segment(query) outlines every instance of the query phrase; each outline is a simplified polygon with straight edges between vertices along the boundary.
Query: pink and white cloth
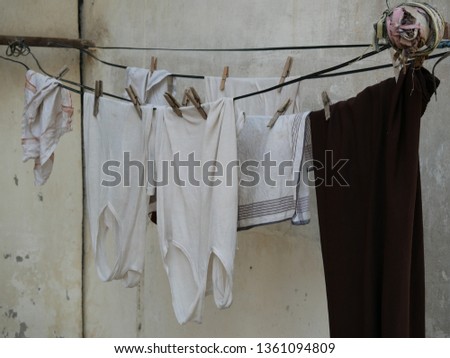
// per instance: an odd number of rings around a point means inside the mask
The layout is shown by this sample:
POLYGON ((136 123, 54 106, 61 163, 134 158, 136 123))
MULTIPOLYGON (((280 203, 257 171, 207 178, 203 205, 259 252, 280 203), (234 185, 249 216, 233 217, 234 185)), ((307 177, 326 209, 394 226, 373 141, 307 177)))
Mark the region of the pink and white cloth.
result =
POLYGON ((29 70, 26 74, 25 93, 25 101, 22 125, 22 133, 21 137, 23 152, 23 163, 33 158, 35 162, 34 170, 35 184, 39 186, 45 184, 51 174, 55 155, 54 152, 61 136, 67 132, 72 130, 71 124, 73 111, 72 100, 69 91, 61 87, 56 79, 29 70))

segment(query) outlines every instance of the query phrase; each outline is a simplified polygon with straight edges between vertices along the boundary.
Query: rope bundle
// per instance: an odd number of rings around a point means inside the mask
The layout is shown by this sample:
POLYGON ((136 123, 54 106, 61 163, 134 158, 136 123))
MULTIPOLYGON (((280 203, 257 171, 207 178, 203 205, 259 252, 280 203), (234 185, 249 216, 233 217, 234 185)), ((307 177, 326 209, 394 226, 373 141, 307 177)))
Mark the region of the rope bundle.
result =
POLYGON ((444 35, 445 23, 444 19, 436 9, 427 3, 410 2, 404 3, 392 9, 387 9, 383 14, 378 22, 374 25, 375 31, 375 48, 378 49, 381 44, 389 44, 396 52, 394 58, 404 64, 410 60, 414 60, 420 64, 433 50, 437 48, 444 35))

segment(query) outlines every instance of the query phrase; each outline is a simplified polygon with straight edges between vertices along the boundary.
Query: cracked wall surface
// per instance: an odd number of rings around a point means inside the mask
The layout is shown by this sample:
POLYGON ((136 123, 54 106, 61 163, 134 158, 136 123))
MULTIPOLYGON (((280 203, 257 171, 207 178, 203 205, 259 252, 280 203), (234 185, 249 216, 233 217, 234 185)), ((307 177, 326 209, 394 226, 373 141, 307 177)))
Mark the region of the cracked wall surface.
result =
MULTIPOLYGON (((0 127, 0 161, 3 167, 0 177, 1 192, 0 223, 0 337, 78 337, 82 335, 81 291, 82 193, 80 99, 78 95, 72 95, 74 107, 73 130, 62 137, 56 151, 53 171, 47 183, 42 187, 34 187, 33 162, 22 163, 22 151, 20 137, 24 98, 25 68, 12 62, 0 61, 0 100, 1 104, 0 127)), ((65 1, 49 0, 21 0, 13 2, 0 1, 0 34, 9 35, 78 38, 78 5, 76 0, 65 1)), ((32 48, 33 52, 45 70, 54 74, 66 64, 70 69, 67 78, 79 82, 79 55, 77 51, 42 48, 32 48)), ((18 58, 34 70, 39 69, 29 56, 18 58)), ((0 55, 5 55, 6 46, 0 46, 0 55)))

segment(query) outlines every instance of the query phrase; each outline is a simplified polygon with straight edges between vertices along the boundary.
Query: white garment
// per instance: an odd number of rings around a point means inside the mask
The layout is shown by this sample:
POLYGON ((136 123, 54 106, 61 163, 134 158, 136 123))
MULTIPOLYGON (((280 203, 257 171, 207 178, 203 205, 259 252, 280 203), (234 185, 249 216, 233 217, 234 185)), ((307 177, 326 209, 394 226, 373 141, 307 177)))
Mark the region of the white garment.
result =
POLYGON ((143 269, 147 219, 146 170, 146 146, 152 126, 153 110, 151 106, 142 106, 143 115, 141 121, 132 104, 103 97, 99 99, 99 111, 97 117, 93 117, 94 96, 87 92, 84 96, 84 138, 86 197, 91 236, 98 275, 102 281, 117 280, 121 279, 126 287, 132 287, 137 284, 143 269), (107 255, 106 243, 112 240, 114 244, 114 254, 107 255), (108 260, 108 255, 114 258, 108 260))
POLYGON ((179 323, 183 324, 189 321, 201 322, 207 281, 208 265, 211 259, 212 269, 212 283, 215 302, 218 308, 228 308, 232 302, 233 263, 235 254, 237 230, 237 207, 238 203, 236 131, 237 131, 232 99, 227 98, 202 106, 208 114, 207 120, 203 119, 194 107, 182 107, 183 118, 178 117, 170 107, 165 109, 162 118, 157 119, 156 154, 158 190, 157 210, 159 238, 162 255, 171 288, 174 312, 179 323), (201 175, 205 167, 210 173, 214 168, 203 166, 208 162, 222 166, 223 170, 209 180, 216 182, 216 186, 208 185, 201 175), (192 160, 199 161, 195 167, 177 167, 172 163, 177 157, 184 162, 190 155, 192 160), (235 164, 235 168, 227 173, 228 163, 235 164), (162 184, 164 178, 169 180, 162 184), (187 180, 190 175, 193 180, 187 180))
MULTIPOLYGON (((291 99, 291 104, 285 113, 287 115, 299 112, 299 82, 294 84, 283 87, 281 93, 276 90, 242 99, 235 102, 236 113, 240 114, 243 112, 247 115, 268 115, 273 116, 280 107, 285 104, 287 99, 291 99)), ((206 102, 211 102, 224 97, 235 97, 269 88, 279 84, 280 78, 227 78, 224 91, 220 91, 220 86, 222 79, 219 77, 205 77, 205 84, 206 102)), ((286 78, 286 82, 294 78, 286 78)))
MULTIPOLYGON (((127 67, 126 72, 126 87, 132 85, 135 90, 141 104, 164 105, 168 105, 164 97, 164 93, 168 92, 175 96, 173 80, 175 80, 168 76, 172 75, 167 70, 157 70, 152 73, 147 69, 132 67, 127 67)), ((129 98, 128 94, 125 91, 125 97, 129 98)))
POLYGON ((280 116, 272 129, 266 126, 272 117, 266 116, 247 116, 244 126, 238 138, 238 155, 241 166, 241 173, 239 191, 239 198, 238 225, 240 229, 292 219, 293 223, 300 224, 305 224, 309 222, 310 217, 308 201, 309 197, 309 190, 301 175, 306 123, 309 112, 280 116))
POLYGON ((23 150, 23 163, 33 158, 35 161, 34 171, 35 181, 35 185, 44 185, 51 173, 53 167, 54 157, 54 152, 61 136, 67 132, 72 130, 71 125, 71 119, 73 112, 72 101, 69 91, 59 86, 60 83, 55 79, 42 75, 29 69, 26 74, 25 93, 25 103, 22 124, 22 133, 21 137, 23 150))
MULTIPOLYGON (((155 70, 152 74, 149 69, 133 67, 127 67, 126 72, 126 87, 132 85, 134 90, 135 90, 141 104, 150 104, 154 106, 167 106, 167 102, 164 97, 164 93, 168 92, 174 96, 176 95, 175 86, 175 78, 170 77, 171 73, 165 70, 155 70)), ((148 206, 148 211, 149 215, 156 211, 156 193, 151 199, 148 206)), ((129 98, 128 94, 125 90, 124 97, 129 98)), ((153 140, 149 142, 153 145, 154 141, 153 140)), ((154 158, 148 158, 151 160, 154 158)))

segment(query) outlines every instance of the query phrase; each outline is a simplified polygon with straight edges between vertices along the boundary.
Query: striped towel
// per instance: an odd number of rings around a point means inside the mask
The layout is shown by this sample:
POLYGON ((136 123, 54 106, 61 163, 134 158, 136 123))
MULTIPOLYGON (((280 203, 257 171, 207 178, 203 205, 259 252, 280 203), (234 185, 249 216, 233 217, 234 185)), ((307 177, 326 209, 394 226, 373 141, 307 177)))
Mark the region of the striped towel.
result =
POLYGON ((301 169, 303 162, 311 151, 310 138, 306 132, 309 111, 297 114, 280 116, 273 128, 268 128, 267 123, 272 119, 268 116, 247 116, 244 126, 238 138, 238 155, 240 163, 238 223, 238 229, 247 229, 255 226, 273 223, 291 219, 293 224, 301 225, 309 223, 310 218, 309 207, 309 188, 304 179, 305 175, 301 169))

